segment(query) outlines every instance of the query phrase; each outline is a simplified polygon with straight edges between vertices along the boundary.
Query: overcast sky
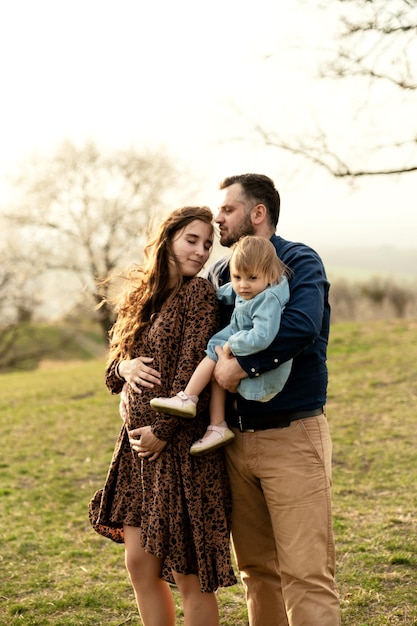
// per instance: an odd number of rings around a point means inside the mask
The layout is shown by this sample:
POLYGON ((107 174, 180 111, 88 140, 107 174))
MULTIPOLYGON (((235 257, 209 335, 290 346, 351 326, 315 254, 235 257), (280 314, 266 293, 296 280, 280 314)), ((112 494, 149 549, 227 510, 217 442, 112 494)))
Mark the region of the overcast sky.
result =
MULTIPOLYGON (((195 202, 203 202, 216 209, 218 181, 225 176, 246 171, 262 172, 273 177, 282 195, 282 214, 278 232, 287 238, 302 240, 317 247, 324 244, 416 247, 415 179, 366 181, 353 189, 310 167, 298 172, 291 157, 251 141, 251 129, 256 122, 277 131, 305 128, 313 115, 332 120, 332 110, 350 105, 340 85, 326 93, 316 87, 315 72, 330 43, 334 20, 330 12, 318 13, 309 2, 265 0, 250 3, 243 0, 214 0, 204 3, 193 0, 164 0, 12 0, 0 2, 0 174, 5 174, 33 152, 49 153, 66 137, 80 144, 89 138, 106 147, 165 147, 171 155, 189 168, 195 202)), ((349 133, 349 128, 335 127, 335 132, 349 133)))

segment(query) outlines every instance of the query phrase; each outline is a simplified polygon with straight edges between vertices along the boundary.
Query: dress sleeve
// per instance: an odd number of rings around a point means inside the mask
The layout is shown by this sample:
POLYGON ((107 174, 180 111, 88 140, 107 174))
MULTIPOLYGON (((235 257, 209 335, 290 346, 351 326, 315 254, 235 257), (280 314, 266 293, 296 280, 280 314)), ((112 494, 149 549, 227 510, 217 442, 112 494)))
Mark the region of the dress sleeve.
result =
MULTIPOLYGON (((207 344, 209 339, 219 328, 219 306, 214 289, 207 279, 197 277, 189 281, 182 291, 181 298, 179 302, 178 313, 180 317, 181 332, 176 359, 176 366, 169 395, 174 395, 184 389, 199 362, 204 358, 207 344)), ((172 436, 179 424, 178 418, 159 413, 152 427, 152 431, 160 440, 167 440, 172 436)), ((200 395, 197 415, 206 409, 209 399, 208 391, 200 395)))
POLYGON ((105 383, 109 391, 113 394, 117 394, 121 392, 124 384, 125 380, 120 379, 116 374, 116 369, 117 361, 113 361, 106 370, 105 375, 105 383))

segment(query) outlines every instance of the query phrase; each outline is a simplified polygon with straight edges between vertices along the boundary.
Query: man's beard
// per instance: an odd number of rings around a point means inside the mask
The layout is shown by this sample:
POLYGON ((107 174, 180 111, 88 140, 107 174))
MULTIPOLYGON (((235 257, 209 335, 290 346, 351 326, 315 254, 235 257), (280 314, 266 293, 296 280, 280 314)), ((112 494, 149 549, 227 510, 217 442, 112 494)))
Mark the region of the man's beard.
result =
POLYGON ((249 215, 246 215, 244 221, 228 232, 225 238, 220 237, 220 242, 222 246, 230 247, 239 240, 242 236, 251 236, 255 234, 255 230, 249 215))

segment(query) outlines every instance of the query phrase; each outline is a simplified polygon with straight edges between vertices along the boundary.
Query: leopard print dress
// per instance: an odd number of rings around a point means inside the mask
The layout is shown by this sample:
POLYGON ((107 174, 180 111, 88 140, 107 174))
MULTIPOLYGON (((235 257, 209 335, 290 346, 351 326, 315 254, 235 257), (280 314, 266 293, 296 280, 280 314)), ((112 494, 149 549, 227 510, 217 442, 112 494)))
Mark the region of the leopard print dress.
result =
MULTIPOLYGON (((172 301, 166 303, 137 346, 131 358, 141 355, 154 357, 152 366, 161 373, 161 386, 153 390, 144 388, 142 394, 138 394, 129 388, 129 423, 127 429, 123 427, 117 441, 104 488, 96 493, 90 504, 90 521, 97 532, 118 542, 123 542, 123 524, 141 528, 141 543, 145 550, 162 559, 162 579, 173 583, 172 571, 182 574, 195 574, 199 576, 201 592, 210 592, 236 583, 230 555, 230 527, 231 503, 223 450, 218 450, 201 457, 192 457, 189 452, 190 445, 203 435, 208 424, 209 388, 200 395, 196 419, 186 419, 156 413, 149 405, 152 396, 172 396, 184 388, 196 366, 202 358, 209 337, 218 329, 218 305, 214 290, 207 280, 197 277, 188 281, 172 301), (126 430, 150 424, 155 435, 168 443, 156 461, 141 460, 131 449, 126 430)), ((106 372, 106 383, 111 393, 119 393, 124 383, 115 376, 114 363, 106 372)))

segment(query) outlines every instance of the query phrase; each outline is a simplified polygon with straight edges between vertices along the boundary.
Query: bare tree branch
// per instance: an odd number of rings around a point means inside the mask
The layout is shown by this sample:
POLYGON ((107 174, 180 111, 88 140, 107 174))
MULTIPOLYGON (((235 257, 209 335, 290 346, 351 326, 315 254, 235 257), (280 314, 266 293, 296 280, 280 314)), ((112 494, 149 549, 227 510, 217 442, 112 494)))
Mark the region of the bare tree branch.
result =
POLYGON ((265 144, 293 154, 325 170, 337 178, 351 179, 367 177, 409 175, 417 171, 417 41, 417 2, 409 0, 397 0, 390 2, 383 0, 328 0, 319 4, 326 11, 331 6, 338 9, 340 30, 335 36, 337 43, 335 51, 321 68, 320 76, 325 86, 330 79, 342 81, 349 86, 348 98, 358 98, 358 108, 354 118, 343 119, 342 113, 335 108, 334 114, 339 120, 338 129, 342 129, 336 137, 324 119, 321 130, 305 133, 301 137, 285 137, 280 133, 257 124, 252 127, 265 144), (361 147, 357 154, 353 154, 352 146, 361 147), (382 114, 382 103, 387 112, 384 120, 382 114), (363 104, 359 108, 359 95, 363 104), (361 131, 370 129, 366 135, 361 131))
MULTIPOLYGON (((177 169, 166 155, 160 152, 138 152, 132 149, 117 151, 108 154, 100 151, 93 142, 79 148, 69 142, 64 142, 52 157, 36 157, 25 163, 14 181, 15 188, 20 192, 18 206, 7 212, 7 218, 29 237, 35 237, 44 248, 45 266, 48 270, 62 270, 77 277, 94 304, 100 302, 107 293, 103 281, 118 267, 133 259, 140 262, 149 220, 164 209, 164 196, 177 180, 177 169)), ((110 307, 105 307, 97 314, 105 336, 114 320, 110 307)))

